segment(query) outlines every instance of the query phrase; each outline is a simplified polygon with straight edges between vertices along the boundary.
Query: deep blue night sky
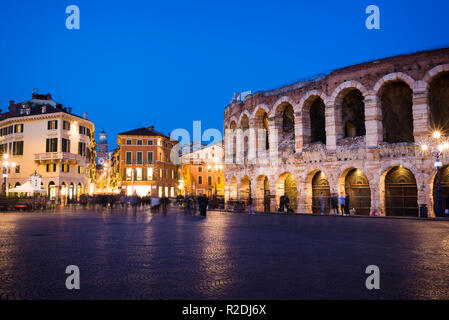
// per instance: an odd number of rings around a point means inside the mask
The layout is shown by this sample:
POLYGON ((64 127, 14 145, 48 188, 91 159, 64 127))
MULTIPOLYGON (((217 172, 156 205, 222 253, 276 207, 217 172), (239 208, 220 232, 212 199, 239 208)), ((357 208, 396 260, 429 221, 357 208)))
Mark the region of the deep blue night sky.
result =
POLYGON ((155 124, 157 129, 166 133, 176 128, 185 128, 192 131, 192 120, 201 120, 203 128, 222 128, 224 106, 228 104, 234 92, 271 89, 300 78, 369 60, 427 49, 449 46, 449 1, 298 1, 233 1, 114 1, 72 0, 8 1, 2 0, 0 4, 0 108, 7 110, 9 100, 22 101, 30 99, 33 88, 39 88, 40 93, 50 92, 55 100, 73 108, 73 112, 80 115, 85 111, 95 124, 98 132, 104 129, 109 133, 110 147, 114 147, 117 133, 139 127, 155 124), (381 12, 381 30, 367 30, 365 26, 365 8, 371 4, 379 5, 381 12), (67 30, 65 7, 72 3, 80 7, 81 30, 67 30))

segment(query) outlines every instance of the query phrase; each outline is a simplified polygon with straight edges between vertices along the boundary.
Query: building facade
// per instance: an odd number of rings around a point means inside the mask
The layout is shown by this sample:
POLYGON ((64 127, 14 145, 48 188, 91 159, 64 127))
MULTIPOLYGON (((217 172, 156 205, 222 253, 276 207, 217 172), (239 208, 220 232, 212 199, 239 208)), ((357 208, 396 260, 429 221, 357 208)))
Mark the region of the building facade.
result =
POLYGON ((117 144, 119 147, 119 169, 121 180, 121 192, 130 195, 136 194, 140 196, 158 196, 175 197, 177 194, 177 182, 178 178, 177 165, 171 162, 170 155, 173 146, 179 142, 170 140, 170 138, 154 130, 154 126, 136 129, 118 134, 117 144))
POLYGON ((223 158, 223 147, 221 141, 208 146, 199 146, 198 150, 191 150, 192 148, 183 149, 181 169, 182 175, 183 195, 200 195, 204 194, 210 197, 224 197, 224 191, 223 158))
MULTIPOLYGON (((381 215, 418 216, 418 207, 423 204, 427 205, 430 215, 434 214, 436 199, 436 172, 432 156, 421 149, 420 145, 426 142, 435 130, 442 131, 445 140, 449 132, 449 48, 387 58, 344 68, 315 78, 302 81, 277 89, 247 95, 245 99, 235 99, 225 108, 224 117, 226 163, 225 168, 225 199, 246 199, 250 196, 256 199, 257 210, 278 210, 280 196, 287 193, 295 213, 317 213, 320 209, 319 198, 322 194, 326 199, 326 212, 330 211, 328 200, 332 194, 349 195, 350 208, 355 208, 357 214, 367 214, 375 208, 381 215)), ((449 207, 449 158, 444 154, 441 176, 445 209, 449 207)))
POLYGON ((94 132, 95 128, 93 122, 84 117, 80 117, 71 113, 71 108, 66 108, 52 100, 51 94, 41 95, 33 93, 31 100, 19 103, 10 100, 9 111, 0 114, 0 152, 4 158, 8 158, 9 163, 14 163, 15 167, 10 166, 7 170, 7 189, 23 184, 29 180, 30 175, 36 172, 42 176, 42 186, 47 192, 50 199, 65 201, 76 200, 80 194, 88 193, 90 188, 90 178, 95 172, 95 151, 94 132))

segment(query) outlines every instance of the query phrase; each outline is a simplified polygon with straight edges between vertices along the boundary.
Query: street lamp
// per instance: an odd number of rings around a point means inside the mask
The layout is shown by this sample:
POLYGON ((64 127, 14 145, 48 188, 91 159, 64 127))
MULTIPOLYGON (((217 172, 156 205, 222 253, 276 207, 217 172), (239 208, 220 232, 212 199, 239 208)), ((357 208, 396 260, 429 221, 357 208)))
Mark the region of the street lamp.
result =
POLYGON ((4 160, 2 164, 3 172, 4 183, 3 190, 3 191, 6 195, 6 188, 8 173, 8 171, 10 167, 15 168, 16 165, 15 162, 10 163, 8 160, 9 158, 9 154, 4 154, 3 157, 4 160))
POLYGON ((444 217, 443 201, 441 183, 440 170, 443 164, 441 160, 442 156, 445 151, 449 150, 449 143, 447 142, 441 141, 441 134, 438 130, 432 133, 433 141, 431 141, 427 144, 422 144, 421 147, 422 151, 426 152, 430 151, 431 155, 435 157, 435 161, 434 165, 437 170, 437 202, 436 217, 444 217))

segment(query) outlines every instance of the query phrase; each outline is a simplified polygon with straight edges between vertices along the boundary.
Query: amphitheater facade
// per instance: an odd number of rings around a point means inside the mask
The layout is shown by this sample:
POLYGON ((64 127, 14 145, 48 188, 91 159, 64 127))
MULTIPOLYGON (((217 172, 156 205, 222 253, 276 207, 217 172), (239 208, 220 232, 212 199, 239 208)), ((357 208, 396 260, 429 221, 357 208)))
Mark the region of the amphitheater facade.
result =
MULTIPOLYGON (((444 140, 449 133, 449 48, 445 48, 388 58, 343 68, 307 81, 300 81, 278 89, 250 94, 242 99, 236 96, 224 111, 225 151, 226 157, 225 172, 225 200, 247 201, 251 197, 255 202, 257 211, 275 211, 279 206, 280 195, 287 194, 295 213, 316 213, 320 211, 319 196, 324 194, 327 213, 330 209, 330 195, 349 195, 349 207, 356 209, 357 214, 367 215, 375 208, 381 215, 404 216, 418 216, 420 205, 427 205, 430 217, 435 214, 436 192, 436 171, 432 155, 421 150, 420 145, 428 140, 434 130, 442 131, 444 140), (257 146, 257 152, 252 151, 251 146, 257 146), (233 134, 240 129, 243 135, 233 134)), ((449 207, 449 156, 443 154, 441 174, 444 208, 449 207)))

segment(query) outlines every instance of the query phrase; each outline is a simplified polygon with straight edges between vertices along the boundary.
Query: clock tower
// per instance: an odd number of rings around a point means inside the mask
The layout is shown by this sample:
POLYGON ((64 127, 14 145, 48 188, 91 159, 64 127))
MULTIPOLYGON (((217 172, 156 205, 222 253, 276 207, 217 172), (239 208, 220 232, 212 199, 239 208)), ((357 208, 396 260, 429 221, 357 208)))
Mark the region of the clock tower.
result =
POLYGON ((107 133, 103 130, 99 135, 98 152, 98 159, 97 161, 98 165, 103 166, 103 165, 106 161, 107 160, 108 150, 107 133))

